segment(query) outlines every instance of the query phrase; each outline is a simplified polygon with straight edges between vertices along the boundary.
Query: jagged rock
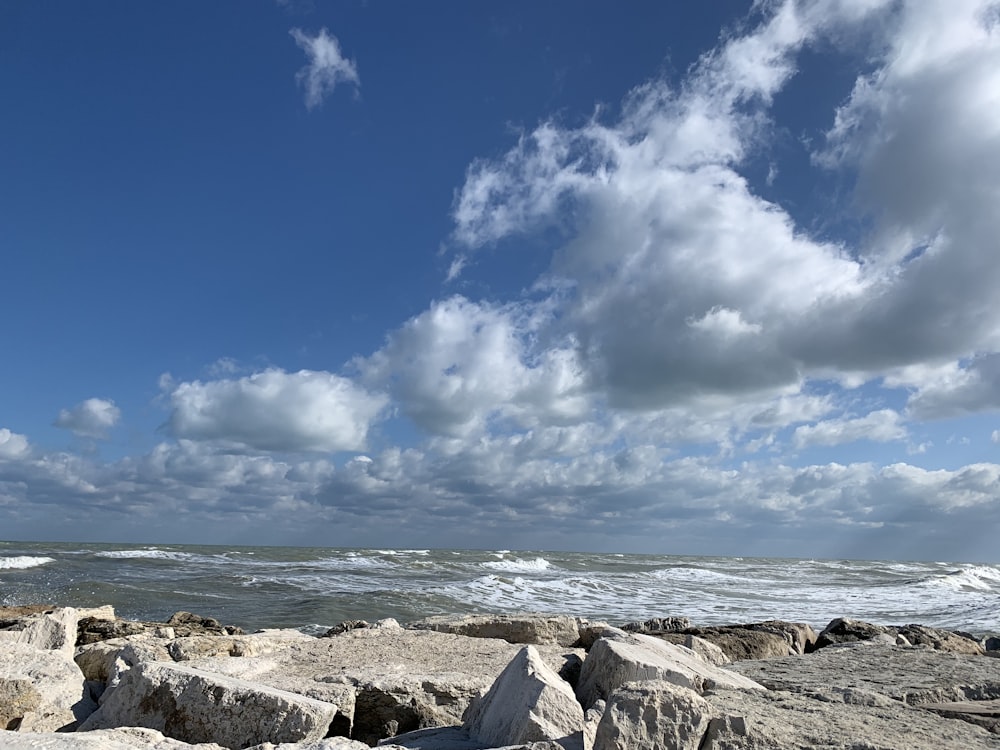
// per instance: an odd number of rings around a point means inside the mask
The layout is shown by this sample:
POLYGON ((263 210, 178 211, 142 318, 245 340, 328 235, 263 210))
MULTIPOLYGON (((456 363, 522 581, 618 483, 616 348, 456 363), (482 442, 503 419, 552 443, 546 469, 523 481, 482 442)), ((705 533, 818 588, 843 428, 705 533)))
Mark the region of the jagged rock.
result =
POLYGON ((78 614, 74 608, 66 607, 32 614, 22 617, 8 629, 0 631, 0 641, 15 642, 43 650, 57 651, 72 660, 76 637, 78 614))
POLYGON ((986 651, 1000 651, 1000 637, 996 636, 990 636, 983 639, 982 645, 986 651))
POLYGON ((321 740, 297 743, 283 743, 279 744, 265 743, 248 748, 245 750, 368 750, 369 745, 344 737, 330 737, 321 740))
POLYGON ((376 745, 383 750, 566 750, 565 746, 553 741, 542 741, 496 747, 471 737, 466 730, 459 726, 451 726, 412 731, 380 742, 376 745))
POLYGON ((606 621, 592 621, 581 618, 577 618, 577 627, 579 635, 578 641, 574 645, 589 651, 593 644, 600 637, 602 632, 611 626, 606 621))
MULTIPOLYGON (((848 750, 931 750, 956 749, 997 750, 1000 746, 1000 738, 979 727, 959 721, 939 717, 927 711, 905 705, 884 695, 861 688, 824 688, 819 689, 752 691, 718 689, 704 696, 718 717, 710 723, 700 750, 787 750, 791 748, 816 748, 848 750)), ((795 661, 807 661, 812 657, 795 657, 795 661)))
MULTIPOLYGON (((260 657, 198 659, 184 663, 197 668, 226 674, 338 704, 340 711, 341 732, 368 743, 418 729, 459 723, 471 700, 485 692, 520 649, 500 639, 477 639, 432 631, 383 628, 354 629, 330 638, 283 639, 269 655, 260 657)), ((539 655, 557 672, 582 658, 584 651, 553 646, 538 646, 539 655)))
POLYGON ((695 691, 660 681, 626 683, 611 694, 597 729, 593 750, 659 750, 664 747, 673 750, 698 750, 714 713, 709 703, 695 691))
POLYGON ((244 635, 244 630, 236 626, 222 626, 218 620, 184 611, 178 611, 171 616, 165 624, 174 628, 178 637, 185 637, 193 635, 206 635, 210 634, 223 635, 244 635))
POLYGON ((577 619, 566 616, 550 616, 538 614, 502 615, 468 615, 460 617, 440 616, 426 618, 409 624, 410 628, 457 634, 472 637, 501 639, 513 644, 558 645, 572 647, 581 639, 577 619))
POLYGON ((587 709, 599 699, 607 699, 616 690, 626 683, 647 680, 661 680, 702 692, 708 687, 722 686, 746 689, 763 689, 761 685, 743 676, 708 663, 687 648, 666 642, 654 636, 627 633, 609 628, 603 637, 596 642, 585 659, 576 693, 582 705, 587 709))
POLYGON ((128 638, 121 638, 91 643, 78 647, 73 658, 87 680, 116 684, 121 673, 140 661, 170 661, 171 657, 166 647, 166 642, 149 634, 142 634, 128 638))
POLYGON ((108 620, 102 618, 84 617, 79 620, 76 645, 81 646, 98 642, 132 636, 149 632, 154 628, 153 624, 118 619, 108 620))
POLYGON ((216 744, 208 743, 191 744, 165 737, 159 732, 145 728, 128 727, 82 733, 17 733, 0 731, 0 746, 5 750, 227 750, 216 744))
POLYGON ((265 654, 272 650, 270 644, 274 643, 275 637, 233 636, 191 636, 173 639, 167 645, 167 650, 174 661, 184 661, 201 658, 225 656, 233 657, 256 656, 265 654))
POLYGON ((878 625, 848 618, 836 618, 820 634, 815 645, 816 650, 829 645, 879 639, 901 645, 920 645, 954 653, 978 655, 984 653, 984 646, 971 636, 957 632, 917 625, 891 626, 878 625))
POLYGON ((106 692, 100 708, 81 725, 80 731, 128 726, 141 726, 161 731, 168 736, 188 742, 214 742, 229 748, 241 748, 265 742, 293 742, 319 740, 325 737, 337 711, 337 706, 299 695, 175 664, 141 661, 124 674, 118 685, 106 692))
POLYGON ((811 690, 820 691, 832 688, 843 690, 867 690, 910 705, 969 700, 992 700, 1000 698, 1000 671, 993 660, 975 656, 949 653, 926 648, 893 646, 870 642, 860 642, 821 649, 808 655, 734 663, 729 669, 751 678, 769 689, 796 692, 811 690))
POLYGON ((631 622, 621 626, 621 629, 627 632, 632 632, 646 634, 650 634, 679 632, 692 628, 692 624, 689 618, 685 617, 672 617, 654 618, 644 621, 631 622))
POLYGON ((6 696, 0 708, 4 722, 0 729, 16 728, 20 731, 43 732, 70 729, 96 709, 85 688, 83 675, 73 662, 65 658, 61 651, 40 650, 26 644, 0 641, 0 696, 6 696))
POLYGON ((340 623, 330 628, 319 637, 331 637, 351 630, 371 627, 370 623, 364 620, 348 620, 340 623))
POLYGON ((23 605, 19 606, 0 606, 0 631, 12 627, 17 627, 20 622, 27 617, 43 613, 54 610, 55 606, 45 605, 23 605))
POLYGON ((490 743, 496 747, 540 741, 556 740, 566 748, 574 747, 583 750, 583 732, 584 714, 571 686, 545 664, 534 647, 529 645, 522 649, 507 666, 482 698, 474 700, 470 706, 463 725, 472 737, 484 743, 490 743))

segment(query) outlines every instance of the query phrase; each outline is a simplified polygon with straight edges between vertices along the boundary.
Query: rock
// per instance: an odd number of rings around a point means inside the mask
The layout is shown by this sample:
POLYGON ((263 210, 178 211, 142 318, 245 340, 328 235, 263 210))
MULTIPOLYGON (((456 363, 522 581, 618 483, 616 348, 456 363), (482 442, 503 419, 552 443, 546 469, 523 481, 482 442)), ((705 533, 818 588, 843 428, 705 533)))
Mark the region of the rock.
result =
POLYGON ((529 645, 522 649, 507 666, 482 698, 474 700, 470 706, 463 726, 473 738, 496 747, 540 741, 555 740, 565 747, 583 749, 583 733, 584 713, 571 687, 543 661, 534 647, 529 645))
POLYGON ((109 620, 102 618, 84 617, 79 620, 76 644, 81 646, 102 641, 127 637, 145 633, 151 631, 155 626, 151 624, 117 619, 109 620))
POLYGON ((265 743, 248 748, 245 750, 368 750, 370 746, 344 737, 330 737, 321 740, 297 743, 283 743, 279 744, 265 743))
POLYGON ((218 620, 184 611, 178 611, 169 618, 166 625, 174 628, 178 637, 185 637, 193 635, 206 635, 210 634, 221 635, 241 635, 245 632, 237 626, 222 626, 218 620))
POLYGON ((0 729, 17 730, 26 714, 38 712, 42 698, 29 679, 6 678, 0 677, 0 729))
POLYGON ((671 632, 679 632, 692 628, 692 624, 689 618, 685 617, 672 617, 653 618, 645 621, 637 622, 632 622, 622 625, 621 629, 627 632, 632 632, 646 634, 653 634, 671 632))
POLYGON ((82 724, 79 731, 113 728, 119 726, 141 726, 161 731, 167 736, 187 742, 213 742, 231 748, 242 748, 265 742, 293 742, 319 740, 325 737, 337 711, 337 706, 299 695, 179 665, 156 662, 141 662, 123 675, 118 685, 106 692, 100 708, 82 724))
POLYGON ((925 648, 893 646, 862 642, 820 649, 810 655, 734 663, 729 669, 751 678, 769 689, 796 692, 826 690, 832 688, 843 690, 864 690, 880 694, 890 699, 912 705, 967 700, 992 700, 1000 698, 1000 674, 994 661, 977 656, 954 654, 925 648))
POLYGON ((955 632, 918 625, 884 626, 846 618, 836 618, 820 634, 815 645, 816 649, 836 644, 879 639, 893 642, 897 645, 920 645, 953 653, 979 655, 985 651, 984 646, 971 636, 955 632))
POLYGON ((232 657, 255 656, 266 654, 269 650, 268 646, 274 639, 269 637, 237 636, 207 636, 201 635, 177 638, 170 641, 167 645, 167 650, 174 661, 184 661, 201 658, 224 656, 232 657))
POLYGON ((740 626, 721 626, 717 627, 695 628, 684 631, 686 635, 693 635, 708 641, 718 647, 732 661, 752 660, 787 656, 796 653, 786 637, 782 634, 740 626))
POLYGON ((166 642, 147 633, 129 638, 121 638, 91 643, 78 647, 74 659, 86 679, 108 683, 116 683, 119 675, 135 664, 144 661, 171 661, 166 642))
MULTIPOLYGON (((515 645, 496 639, 479 639, 425 630, 370 628, 351 630, 329 638, 275 639, 273 652, 261 657, 195 659, 184 663, 204 670, 218 672, 337 704, 340 711, 338 732, 367 743, 419 729, 459 724, 472 699, 483 694, 520 649, 515 645)), ((538 653, 556 673, 579 661, 584 651, 551 646, 537 646, 538 653)))
POLYGON ((682 645, 691 650, 708 663, 718 666, 725 666, 731 663, 731 660, 721 648, 713 643, 698 636, 690 635, 685 635, 684 640, 682 645))
POLYGON ((32 614, 21 618, 9 629, 0 631, 0 640, 23 644, 42 650, 58 651, 72 661, 76 637, 78 615, 76 609, 67 607, 32 614))
POLYGON ((589 651, 593 644, 601 635, 604 630, 611 627, 607 622, 601 621, 590 621, 582 618, 578 618, 577 625, 579 636, 578 640, 575 646, 589 651))
POLYGON ((0 630, 2 630, 13 627, 20 629, 19 624, 26 618, 30 616, 52 611, 55 607, 47 605, 23 605, 19 606, 0 606, 0 630))
POLYGON ((330 628, 319 637, 331 637, 352 630, 372 627, 366 620, 348 620, 340 623, 330 628))
POLYGON ((699 750, 710 721, 713 717, 713 710, 707 701, 692 690, 660 681, 625 683, 612 694, 597 728, 593 750, 659 750, 664 747, 673 750, 699 750))
POLYGON ((705 662, 691 650, 664 641, 653 636, 626 633, 620 630, 608 629, 603 637, 596 642, 585 659, 576 693, 582 705, 587 709, 599 699, 606 699, 616 690, 626 683, 647 680, 661 680, 692 689, 700 693, 709 687, 720 686, 747 689, 764 689, 751 679, 705 662))
POLYGON ((942 716, 950 718, 956 718, 982 727, 994 734, 1000 734, 1000 699, 991 701, 932 703, 921 704, 920 708, 931 711, 942 716))
POLYGON ((472 637, 501 639, 513 644, 557 645, 572 647, 581 639, 576 618, 565 616, 549 616, 538 614, 520 615, 468 615, 456 618, 445 616, 432 617, 410 623, 407 627, 462 635, 472 637))
POLYGON ((983 639, 982 645, 987 652, 994 651, 1000 651, 1000 637, 996 636, 990 636, 983 639))
POLYGON ((0 718, 4 719, 0 728, 24 731, 43 732, 72 729, 97 708, 85 689, 83 675, 73 662, 66 659, 60 651, 40 650, 26 644, 0 641, 0 718))
POLYGON ((142 728, 128 727, 82 733, 17 733, 0 731, 0 746, 6 750, 227 750, 214 743, 191 744, 165 737, 158 731, 142 728))
MULTIPOLYGON (((748 691, 721 689, 710 692, 705 697, 717 717, 711 721, 700 750, 786 750, 790 748, 838 748, 844 750, 928 750, 957 749, 1000 750, 1000 738, 979 727, 936 716, 930 712, 902 704, 883 695, 863 689, 820 688, 794 691, 748 691)), ((798 661, 807 661, 810 657, 794 657, 798 661)))

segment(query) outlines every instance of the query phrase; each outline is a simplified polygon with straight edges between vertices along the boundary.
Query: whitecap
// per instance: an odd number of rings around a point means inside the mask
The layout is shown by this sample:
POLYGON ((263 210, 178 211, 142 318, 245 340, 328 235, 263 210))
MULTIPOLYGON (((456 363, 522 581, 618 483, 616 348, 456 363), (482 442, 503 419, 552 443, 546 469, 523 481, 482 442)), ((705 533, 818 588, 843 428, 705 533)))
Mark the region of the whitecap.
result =
POLYGON ((530 560, 521 559, 489 561, 482 563, 482 566, 494 570, 509 572, 535 572, 544 571, 549 569, 553 566, 549 561, 541 557, 537 557, 530 560))
POLYGON ((0 557, 0 569, 26 569, 41 566, 56 561, 52 558, 43 556, 15 556, 11 557, 0 557))
POLYGON ((197 556, 188 553, 167 551, 154 548, 146 549, 122 550, 101 551, 96 553, 96 556, 117 559, 146 559, 189 560, 193 559, 197 556))

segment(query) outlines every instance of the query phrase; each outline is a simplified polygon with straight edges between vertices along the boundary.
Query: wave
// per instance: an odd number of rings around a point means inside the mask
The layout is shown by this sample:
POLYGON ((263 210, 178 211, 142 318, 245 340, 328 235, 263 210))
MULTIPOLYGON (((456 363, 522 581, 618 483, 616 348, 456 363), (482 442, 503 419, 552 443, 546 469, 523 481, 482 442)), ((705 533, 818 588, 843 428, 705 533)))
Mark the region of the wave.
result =
POLYGON ((199 557, 190 553, 168 551, 153 548, 149 549, 117 550, 96 552, 96 556, 114 559, 161 559, 178 561, 187 560, 194 560, 199 557))
POLYGON ((924 582, 930 585, 941 585, 959 590, 971 590, 988 592, 995 591, 1000 587, 1000 570, 987 566, 972 566, 967 568, 951 571, 943 575, 929 577, 924 582))
POLYGON ((52 558, 43 556, 14 556, 12 557, 0 557, 0 570, 5 569, 26 569, 40 566, 56 561, 52 558))
POLYGON ((544 571, 552 568, 552 564, 544 558, 540 557, 529 560, 518 558, 511 560, 502 559, 500 560, 483 562, 481 566, 493 570, 507 572, 522 572, 527 573, 544 571))

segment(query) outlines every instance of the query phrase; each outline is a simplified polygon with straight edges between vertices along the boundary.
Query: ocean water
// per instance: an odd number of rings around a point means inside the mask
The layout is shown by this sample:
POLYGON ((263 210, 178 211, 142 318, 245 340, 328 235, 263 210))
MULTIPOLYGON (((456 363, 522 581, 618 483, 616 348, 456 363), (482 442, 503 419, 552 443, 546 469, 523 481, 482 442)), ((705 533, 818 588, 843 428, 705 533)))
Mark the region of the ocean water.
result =
POLYGON ((411 550, 0 542, 0 606, 39 603, 78 606, 114 605, 121 617, 162 621, 178 610, 188 610, 248 629, 291 626, 315 633, 345 620, 393 617, 403 623, 433 614, 539 612, 569 614, 619 623, 656 617, 687 616, 698 626, 778 619, 807 622, 819 630, 836 617, 850 617, 883 624, 916 623, 983 634, 1000 632, 1000 565, 947 563, 664 556, 533 551, 411 550))

